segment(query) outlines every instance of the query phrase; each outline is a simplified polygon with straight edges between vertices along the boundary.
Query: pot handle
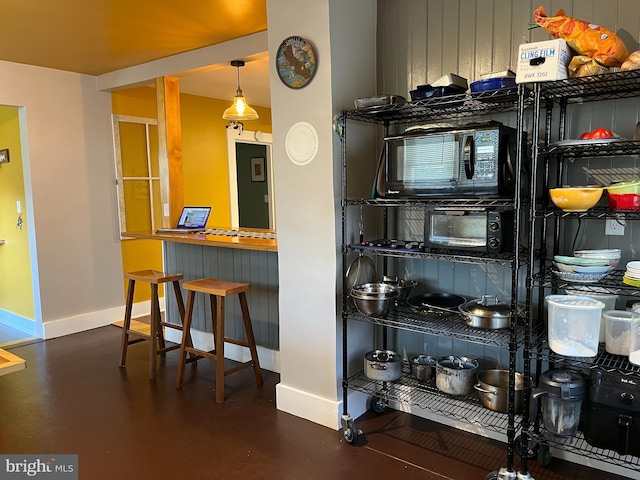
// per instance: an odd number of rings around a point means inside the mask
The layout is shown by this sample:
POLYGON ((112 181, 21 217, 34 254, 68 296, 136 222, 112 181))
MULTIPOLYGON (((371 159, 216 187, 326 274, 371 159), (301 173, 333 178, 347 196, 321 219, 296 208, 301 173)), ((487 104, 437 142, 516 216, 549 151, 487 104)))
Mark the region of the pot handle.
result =
POLYGON ((387 370, 387 365, 385 364, 377 363, 373 362, 369 365, 371 369, 376 370, 387 370))
POLYGON ((480 384, 477 384, 473 386, 477 391, 489 394, 496 395, 498 394, 497 390, 488 390, 483 388, 480 384))

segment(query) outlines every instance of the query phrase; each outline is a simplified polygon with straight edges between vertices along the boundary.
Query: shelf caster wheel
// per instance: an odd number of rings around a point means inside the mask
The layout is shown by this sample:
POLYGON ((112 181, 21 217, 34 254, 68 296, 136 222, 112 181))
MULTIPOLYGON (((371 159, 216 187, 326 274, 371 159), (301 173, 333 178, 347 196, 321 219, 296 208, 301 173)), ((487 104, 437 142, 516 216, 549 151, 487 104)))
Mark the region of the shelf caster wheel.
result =
POLYGON ((498 480, 499 476, 499 475, 497 471, 493 471, 486 475, 485 480, 498 480))
POLYGON ((523 458, 531 459, 535 459, 538 454, 538 443, 534 440, 530 438, 528 440, 528 444, 525 451, 523 453, 522 445, 521 436, 517 436, 514 440, 516 452, 523 458))
POLYGON ((362 432, 358 430, 352 418, 348 415, 342 415, 343 436, 346 442, 353 445, 357 442, 359 435, 362 432))
POLYGON ((545 444, 540 444, 538 451, 537 458, 539 464, 544 467, 548 467, 551 462, 552 457, 550 451, 549 446, 545 444))
POLYGON ((370 402, 370 406, 373 412, 377 414, 381 414, 385 412, 387 407, 387 402, 381 397, 375 396, 373 397, 372 397, 370 402))

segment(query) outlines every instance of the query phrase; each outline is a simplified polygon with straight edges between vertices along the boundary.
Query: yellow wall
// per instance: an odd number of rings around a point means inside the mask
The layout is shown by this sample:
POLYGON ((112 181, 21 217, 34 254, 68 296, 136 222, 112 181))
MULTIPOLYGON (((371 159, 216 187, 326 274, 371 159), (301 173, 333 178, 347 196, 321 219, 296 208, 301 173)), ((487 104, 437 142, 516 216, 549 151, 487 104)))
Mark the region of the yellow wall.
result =
MULTIPOLYGON (((184 205, 207 205, 213 207, 208 225, 225 228, 229 228, 231 223, 230 216, 226 131, 227 121, 222 119, 222 112, 231 104, 233 92, 230 92, 230 98, 226 100, 213 99, 194 95, 181 94, 180 98, 183 164, 184 205)), ((152 118, 157 119, 155 89, 147 86, 112 93, 112 110, 114 114, 152 118)), ((151 240, 127 240, 122 242, 123 271, 131 271, 149 268, 162 269, 161 242, 151 240)), ((271 132, 271 113, 270 109, 252 105, 261 117, 257 120, 245 122, 245 130, 271 132)), ((148 289, 137 289, 135 303, 150 299, 148 289)), ((124 287, 126 292, 126 281, 124 287)))
POLYGON ((26 204, 18 112, 18 108, 0 106, 0 149, 8 148, 10 152, 10 162, 0 164, 0 239, 4 239, 6 243, 0 247, 0 308, 28 319, 35 320, 35 313, 30 260, 28 234, 29 226, 26 220, 26 204), (17 228, 18 215, 17 210, 17 201, 21 202, 22 220, 22 229, 17 228))

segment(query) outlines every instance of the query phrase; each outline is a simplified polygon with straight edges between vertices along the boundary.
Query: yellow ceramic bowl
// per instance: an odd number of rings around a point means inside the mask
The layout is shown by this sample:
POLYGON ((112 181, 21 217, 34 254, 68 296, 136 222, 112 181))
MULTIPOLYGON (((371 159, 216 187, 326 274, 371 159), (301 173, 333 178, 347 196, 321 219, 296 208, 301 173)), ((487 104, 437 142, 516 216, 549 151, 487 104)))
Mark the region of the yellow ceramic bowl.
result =
POLYGON ((603 193, 603 187, 599 186, 586 186, 584 187, 564 187, 554 188, 549 190, 550 196, 553 203, 564 211, 571 212, 584 212, 598 203, 603 193))

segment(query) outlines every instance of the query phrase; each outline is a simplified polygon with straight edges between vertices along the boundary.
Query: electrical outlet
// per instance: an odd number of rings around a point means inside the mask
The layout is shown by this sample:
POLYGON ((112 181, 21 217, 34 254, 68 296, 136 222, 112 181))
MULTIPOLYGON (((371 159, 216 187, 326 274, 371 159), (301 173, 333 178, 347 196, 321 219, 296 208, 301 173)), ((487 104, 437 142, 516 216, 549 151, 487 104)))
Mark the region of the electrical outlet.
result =
POLYGON ((624 231, 625 225, 616 219, 611 218, 606 220, 605 229, 605 235, 624 235, 624 231))

